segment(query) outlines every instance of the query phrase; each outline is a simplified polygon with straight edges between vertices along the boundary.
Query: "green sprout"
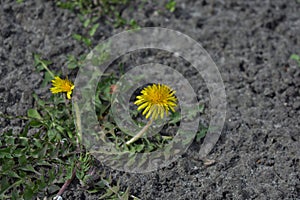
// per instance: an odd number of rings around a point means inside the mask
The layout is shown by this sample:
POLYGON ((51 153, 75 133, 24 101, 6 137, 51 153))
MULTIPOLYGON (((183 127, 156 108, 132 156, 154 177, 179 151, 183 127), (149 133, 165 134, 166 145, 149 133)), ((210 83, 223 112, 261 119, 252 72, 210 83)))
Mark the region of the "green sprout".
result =
POLYGON ((170 0, 165 6, 167 10, 171 11, 169 12, 174 12, 176 8, 176 1, 174 0, 170 0))
POLYGON ((296 54, 292 54, 290 57, 290 59, 295 60, 300 68, 300 56, 296 54))

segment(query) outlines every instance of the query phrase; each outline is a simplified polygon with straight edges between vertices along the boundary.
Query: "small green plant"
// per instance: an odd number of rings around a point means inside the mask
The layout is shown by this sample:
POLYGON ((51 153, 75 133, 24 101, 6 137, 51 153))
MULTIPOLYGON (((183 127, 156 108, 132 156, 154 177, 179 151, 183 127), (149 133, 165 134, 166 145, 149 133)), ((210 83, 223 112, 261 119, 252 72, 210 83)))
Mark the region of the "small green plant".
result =
POLYGON ((87 29, 88 33, 87 35, 73 34, 72 37, 77 40, 77 41, 82 42, 88 47, 91 47, 92 43, 92 39, 95 34, 97 30, 100 25, 97 21, 99 18, 98 16, 86 19, 85 15, 79 15, 79 18, 82 23, 83 27, 83 28, 87 29))
POLYGON ((69 108, 65 104, 64 98, 59 97, 55 97, 49 102, 40 99, 34 94, 37 104, 37 108, 29 109, 26 119, 30 121, 21 133, 12 133, 12 131, 5 133, 1 133, 0 142, 1 150, 0 162, 3 163, 0 177, 1 184, 0 195, 0 199, 8 197, 14 199, 31 199, 35 196, 40 194, 46 195, 50 195, 60 188, 55 184, 63 183, 63 171, 68 169, 68 163, 64 161, 64 158, 69 157, 74 154, 76 146, 72 145, 74 141, 74 126, 68 118, 69 113, 64 107, 69 108))
POLYGON ((57 6, 64 9, 68 9, 74 11, 75 13, 75 11, 83 14, 87 14, 91 13, 94 6, 93 1, 87 0, 79 0, 63 1, 57 0, 56 3, 57 6))
POLYGON ((170 11, 170 12, 174 12, 176 8, 176 1, 174 0, 169 0, 169 2, 165 5, 166 9, 170 11))
MULTIPOLYGON (((132 19, 128 20, 122 17, 122 13, 124 9, 130 5, 130 0, 97 0, 93 1, 87 0, 81 0, 63 1, 57 0, 56 5, 61 8, 71 10, 76 13, 79 13, 78 17, 87 19, 84 24, 86 26, 89 21, 91 21, 92 17, 96 16, 102 19, 108 24, 113 24, 115 28, 126 26, 133 28, 139 28, 136 22, 132 19)), ((91 43, 87 37, 88 36, 74 35, 72 36, 76 39, 82 41, 89 47, 91 43)), ((92 30, 89 35, 91 36, 94 34, 92 30)))
POLYGON ((139 29, 140 27, 137 22, 133 19, 132 18, 129 22, 130 27, 134 29, 139 29))
POLYGON ((86 55, 82 55, 78 57, 78 58, 73 55, 69 55, 68 57, 67 55, 67 68, 71 70, 75 69, 80 68, 82 64, 86 57, 86 55))
POLYGON ((290 57, 290 59, 295 60, 300 68, 300 56, 296 54, 292 54, 290 57))
MULTIPOLYGON (((34 55, 36 70, 45 72, 44 81, 45 84, 49 83, 52 77, 53 86, 50 90, 55 93, 48 100, 40 99, 37 94, 33 94, 36 103, 34 108, 29 109, 26 116, 17 116, 17 117, 2 115, 0 117, 11 119, 17 118, 29 121, 22 131, 18 133, 11 131, 0 133, 0 160, 1 164, 0 179, 0 199, 32 199, 36 197, 52 196, 56 194, 60 196, 66 188, 75 177, 79 179, 83 187, 89 185, 88 191, 96 192, 105 197, 128 199, 129 193, 128 189, 124 192, 120 191, 119 185, 115 186, 112 180, 107 179, 107 175, 93 172, 94 163, 96 162, 94 158, 86 152, 80 142, 80 137, 76 130, 72 113, 72 105, 69 100, 71 93, 66 96, 62 93, 68 93, 70 90, 57 90, 65 87, 65 80, 59 78, 59 85, 57 82, 58 76, 48 68, 51 62, 41 59, 40 55, 34 55), (65 183, 61 189, 59 185, 65 183)), ((103 99, 108 98, 112 79, 111 75, 101 84, 99 84, 99 95, 103 96, 103 99)), ((102 106, 108 106, 99 102, 98 108, 104 110, 102 106)), ((72 85, 71 80, 66 83, 72 85)))

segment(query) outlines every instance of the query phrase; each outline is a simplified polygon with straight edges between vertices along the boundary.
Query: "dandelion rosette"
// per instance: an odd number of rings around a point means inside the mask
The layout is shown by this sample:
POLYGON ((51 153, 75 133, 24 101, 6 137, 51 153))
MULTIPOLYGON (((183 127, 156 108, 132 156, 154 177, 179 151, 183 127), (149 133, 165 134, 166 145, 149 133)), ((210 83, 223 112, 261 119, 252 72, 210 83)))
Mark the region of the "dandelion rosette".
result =
POLYGON ((52 81, 52 86, 54 87, 50 88, 50 89, 53 94, 59 93, 62 92, 66 92, 67 94, 67 98, 70 99, 71 99, 72 90, 73 90, 75 86, 74 85, 72 82, 67 79, 61 79, 60 77, 56 76, 52 81))
POLYGON ((137 96, 137 100, 133 103, 138 106, 139 111, 144 109, 143 113, 141 114, 146 115, 146 119, 150 118, 150 115, 153 120, 158 119, 159 115, 162 120, 167 114, 168 116, 169 111, 175 112, 175 109, 174 109, 177 105, 177 100, 175 96, 175 91, 168 87, 168 86, 161 84, 154 84, 149 86, 148 86, 141 91, 141 95, 137 96))

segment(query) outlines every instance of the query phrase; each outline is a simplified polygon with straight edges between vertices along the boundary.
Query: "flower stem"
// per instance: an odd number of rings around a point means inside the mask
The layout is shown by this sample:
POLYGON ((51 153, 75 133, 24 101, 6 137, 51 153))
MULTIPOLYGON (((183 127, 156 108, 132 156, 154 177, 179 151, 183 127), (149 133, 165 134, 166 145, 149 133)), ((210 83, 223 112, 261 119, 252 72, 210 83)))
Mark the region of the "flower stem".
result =
POLYGON ((56 197, 53 198, 58 200, 63 198, 61 196, 63 193, 67 188, 75 177, 76 173, 76 168, 74 168, 72 172, 72 174, 71 178, 66 181, 57 194, 56 197))
POLYGON ((76 124, 77 132, 77 136, 76 140, 78 148, 80 149, 80 145, 82 141, 82 128, 81 123, 80 112, 79 107, 77 103, 78 102, 74 102, 73 107, 74 105, 75 116, 76 124))
POLYGON ((49 69, 45 63, 41 62, 41 64, 44 68, 44 69, 48 71, 48 72, 51 76, 52 78, 56 78, 55 77, 51 70, 49 69))
POLYGON ((127 140, 126 145, 129 145, 137 140, 143 136, 144 134, 148 129, 152 123, 153 121, 152 117, 149 122, 148 120, 148 122, 143 128, 141 131, 128 141, 127 140))

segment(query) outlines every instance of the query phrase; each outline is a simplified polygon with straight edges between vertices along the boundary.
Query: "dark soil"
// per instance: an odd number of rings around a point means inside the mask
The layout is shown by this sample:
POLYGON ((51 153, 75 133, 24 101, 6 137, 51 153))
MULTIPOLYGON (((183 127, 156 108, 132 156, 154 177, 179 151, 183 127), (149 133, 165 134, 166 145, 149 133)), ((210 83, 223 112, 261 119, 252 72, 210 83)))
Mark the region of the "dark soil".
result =
MULTIPOLYGON (((148 2, 143 5, 133 3, 130 7, 125 9, 122 16, 128 19, 135 19, 141 27, 150 26, 167 27, 184 33, 201 43, 217 64, 226 88, 227 102, 227 117, 221 137, 208 157, 217 161, 213 166, 205 167, 202 162, 191 159, 198 144, 194 143, 185 155, 168 167, 146 174, 133 174, 112 171, 113 177, 120 180, 122 188, 130 187, 132 194, 143 199, 300 199, 300 150, 300 91, 300 67, 288 57, 293 53, 300 54, 300 3, 296 0, 284 1, 280 0, 268 1, 255 0, 251 1, 234 1, 177 0, 176 12, 170 13, 163 8, 166 1, 158 3, 148 2)), ((49 95, 48 88, 40 89, 43 74, 35 72, 32 53, 40 53, 45 59, 53 61, 52 69, 60 69, 66 74, 66 55, 80 55, 90 50, 70 37, 74 33, 84 33, 81 23, 74 13, 56 7, 52 1, 36 1, 32 0, 19 4, 15 1, 1 1, 0 20, 0 94, 0 112, 10 115, 26 115, 26 110, 34 105, 32 94, 34 92, 41 96, 49 95)), ((75 180, 63 196, 66 199, 98 199, 79 189, 80 184, 75 180)), ((123 30, 102 23, 96 33, 93 43, 95 43, 123 30)), ((17 131, 24 127, 26 121, 0 119, 1 132, 12 128, 17 131)), ((198 79, 191 79, 196 85, 198 79)))

